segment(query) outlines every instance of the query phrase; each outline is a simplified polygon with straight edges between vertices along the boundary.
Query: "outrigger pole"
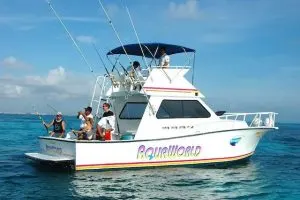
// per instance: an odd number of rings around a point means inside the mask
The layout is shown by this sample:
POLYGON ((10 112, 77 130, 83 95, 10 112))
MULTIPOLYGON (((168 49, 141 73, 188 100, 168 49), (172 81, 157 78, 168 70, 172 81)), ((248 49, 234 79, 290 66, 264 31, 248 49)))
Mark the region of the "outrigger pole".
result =
POLYGON ((143 59, 145 66, 149 67, 148 66, 148 63, 147 63, 145 55, 143 49, 141 45, 141 43, 139 39, 138 35, 133 22, 130 12, 125 2, 126 1, 123 1, 128 15, 133 29, 139 45, 142 53, 143 55, 143 59))
MULTIPOLYGON (((143 55, 143 60, 146 66, 148 67, 148 65, 146 61, 144 52, 139 39, 138 35, 133 22, 129 9, 126 4, 125 1, 126 0, 124 0, 124 4, 128 15, 132 26, 137 39, 139 45, 142 53, 143 55)), ((162 70, 165 75, 169 80, 171 83, 171 79, 166 72, 162 69, 162 70)), ((158 49, 157 47, 155 54, 156 54, 156 53, 158 49)), ((153 60, 155 57, 156 56, 153 56, 153 60)), ((150 53, 152 52, 150 51, 149 51, 150 53)), ((151 65, 150 66, 151 68, 151 65)))
MULTIPOLYGON (((122 47, 122 48, 126 55, 129 61, 132 63, 132 61, 128 54, 127 53, 127 52, 122 41, 121 40, 117 31, 116 30, 114 25, 113 24, 111 19, 105 9, 101 1, 102 0, 98 0, 99 3, 101 7, 107 18, 109 23, 111 26, 122 47)), ((128 73, 126 69, 119 63, 121 62, 118 62, 125 72, 126 71, 128 73)), ((133 69, 134 72, 137 77, 136 71, 137 70, 133 69)))
MULTIPOLYGON (((120 54, 115 60, 115 64, 113 64, 111 60, 110 60, 108 55, 107 54, 107 58, 113 67, 112 70, 112 72, 115 68, 119 74, 120 76, 120 73, 116 67, 117 63, 120 65, 123 70, 126 76, 127 75, 129 74, 127 70, 121 63, 119 60, 119 57, 122 55, 120 54)), ((113 54, 111 51, 110 52, 113 54)))
MULTIPOLYGON (((113 24, 111 19, 105 9, 101 1, 102 0, 98 0, 98 2, 100 5, 107 18, 109 23, 114 31, 116 36, 118 39, 122 47, 122 48, 130 62, 132 63, 132 61, 127 53, 127 52, 119 36, 119 35, 116 30, 113 24)), ((150 110, 152 111, 152 114, 155 114, 155 112, 153 108, 145 91, 142 86, 141 90, 143 91, 143 92, 150 106, 150 110)), ((134 73, 137 78, 137 74, 135 69, 133 68, 134 73)), ((138 82, 140 82, 139 80, 138 82)))
POLYGON ((194 52, 193 59, 193 63, 192 72, 193 70, 192 77, 192 84, 194 84, 194 72, 195 74, 194 70, 195 66, 195 62, 196 56, 194 52))
POLYGON ((65 30, 75 46, 77 50, 82 57, 85 62, 89 68, 90 72, 92 72, 94 76, 96 77, 94 73, 93 72, 94 72, 90 64, 87 60, 85 56, 75 40, 71 34, 68 30, 67 28, 57 13, 51 4, 50 0, 46 0, 46 1, 48 4, 50 8, 53 12, 54 14, 57 18, 65 30))
POLYGON ((99 58, 103 65, 108 76, 110 75, 110 74, 102 58, 102 57, 99 52, 95 44, 93 42, 92 44, 99 58))

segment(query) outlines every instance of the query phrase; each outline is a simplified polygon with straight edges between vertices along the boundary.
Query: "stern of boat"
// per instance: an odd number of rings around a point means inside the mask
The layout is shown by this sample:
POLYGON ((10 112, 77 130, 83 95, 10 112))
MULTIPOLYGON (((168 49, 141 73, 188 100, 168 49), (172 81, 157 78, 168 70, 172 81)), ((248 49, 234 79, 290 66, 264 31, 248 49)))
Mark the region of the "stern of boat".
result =
POLYGON ((40 152, 28 153, 24 153, 26 154, 24 155, 33 160, 44 162, 61 163, 74 163, 75 161, 76 148, 76 144, 74 140, 70 140, 62 138, 47 137, 41 136, 39 137, 40 147, 40 152))

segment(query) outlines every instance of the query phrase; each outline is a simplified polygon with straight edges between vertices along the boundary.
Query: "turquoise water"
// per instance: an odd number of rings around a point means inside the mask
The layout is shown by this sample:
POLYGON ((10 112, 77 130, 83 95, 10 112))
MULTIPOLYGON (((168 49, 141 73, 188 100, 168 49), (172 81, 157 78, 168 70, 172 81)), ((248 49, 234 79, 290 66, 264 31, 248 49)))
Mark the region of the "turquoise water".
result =
MULTIPOLYGON (((40 122, 36 116, 28 115, 0 115, 0 199, 121 199, 300 199, 300 124, 278 124, 280 129, 264 136, 260 143, 254 156, 247 162, 233 166, 213 168, 196 168, 180 167, 133 170, 103 171, 91 171, 75 172, 64 170, 52 171, 48 168, 35 166, 24 157, 24 152, 37 152, 39 147, 37 136, 46 134, 40 122)), ((66 117, 69 127, 75 127, 79 124, 75 117, 66 117)), ((51 116, 46 116, 45 119, 52 120, 51 116)))

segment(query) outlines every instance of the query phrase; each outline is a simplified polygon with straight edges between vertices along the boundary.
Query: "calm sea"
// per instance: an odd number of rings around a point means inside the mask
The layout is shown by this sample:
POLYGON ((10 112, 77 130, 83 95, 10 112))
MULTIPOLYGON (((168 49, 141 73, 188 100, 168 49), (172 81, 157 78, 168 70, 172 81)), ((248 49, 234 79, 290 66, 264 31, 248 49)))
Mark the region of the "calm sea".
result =
MULTIPOLYGON (((35 152, 39 148, 37 136, 46 134, 38 118, 33 115, 8 115, 0 114, 0 199, 101 199, 300 199, 300 124, 278 124, 280 129, 266 135, 261 141, 254 156, 248 162, 233 166, 213 168, 196 168, 180 167, 133 170, 72 172, 67 170, 53 171, 48 168, 35 166, 24 157, 24 152, 35 152)), ((73 117, 66 117, 69 127, 76 127, 78 121, 73 117)), ((45 116, 50 122, 51 116, 45 116)))

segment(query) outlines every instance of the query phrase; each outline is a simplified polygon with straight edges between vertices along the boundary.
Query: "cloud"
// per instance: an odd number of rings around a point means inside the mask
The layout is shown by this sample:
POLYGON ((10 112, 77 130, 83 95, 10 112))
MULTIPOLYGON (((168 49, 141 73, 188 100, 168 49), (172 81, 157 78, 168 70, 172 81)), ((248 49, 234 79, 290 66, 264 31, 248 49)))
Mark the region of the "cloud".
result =
POLYGON ((7 68, 16 69, 27 69, 31 67, 30 65, 24 62, 19 60, 15 57, 14 56, 10 56, 5 58, 1 61, 0 62, 0 66, 7 68))
POLYGON ((17 30, 24 31, 29 31, 35 28, 35 26, 27 25, 24 25, 17 27, 17 30))
POLYGON ((32 85, 36 85, 53 86, 58 85, 66 79, 66 75, 65 70, 62 66, 57 67, 59 68, 52 69, 49 71, 47 76, 46 77, 38 76, 25 76, 25 83, 32 85))
MULTIPOLYGON (((17 24, 26 27, 33 27, 32 23, 33 24, 49 22, 53 22, 59 20, 55 17, 41 16, 37 17, 39 16, 22 15, 24 16, 17 15, 19 16, 0 16, 0 24, 12 25, 16 25, 17 24)), ((87 23, 100 23, 105 22, 105 19, 98 17, 93 17, 73 16, 64 16, 60 18, 63 19, 61 20, 68 22, 87 23)))
POLYGON ((35 98, 40 98, 41 96, 46 99, 59 101, 69 99, 86 97, 90 95, 94 80, 84 76, 80 75, 81 79, 78 79, 78 76, 72 73, 67 73, 64 67, 60 66, 59 67, 52 69, 44 76, 33 76, 35 75, 20 77, 22 78, 10 77, 0 77, 0 98, 25 98, 33 100, 35 98))
POLYGON ((13 16, 0 16, 0 25, 1 23, 6 24, 8 24, 16 22, 24 22, 27 20, 23 17, 13 16))
POLYGON ((76 39, 77 41, 88 44, 95 43, 96 41, 96 40, 93 36, 79 35, 81 36, 77 36, 76 39))
POLYGON ((15 98, 21 97, 22 96, 23 88, 23 87, 19 85, 9 84, 0 84, 0 97, 15 98))
POLYGON ((188 0, 184 3, 181 3, 177 4, 173 2, 170 2, 168 8, 168 13, 171 18, 180 19, 197 19, 200 15, 201 13, 198 7, 198 2, 195 0, 188 0))
MULTIPOLYGON (((66 17, 61 17, 61 19, 65 21, 76 22, 84 22, 95 23, 104 22, 105 20, 98 17, 87 17, 71 16, 64 16, 66 17)), ((46 21, 49 20, 47 21, 57 20, 57 18, 53 17, 49 17, 41 19, 46 21)))

